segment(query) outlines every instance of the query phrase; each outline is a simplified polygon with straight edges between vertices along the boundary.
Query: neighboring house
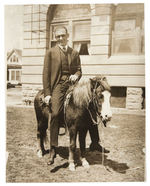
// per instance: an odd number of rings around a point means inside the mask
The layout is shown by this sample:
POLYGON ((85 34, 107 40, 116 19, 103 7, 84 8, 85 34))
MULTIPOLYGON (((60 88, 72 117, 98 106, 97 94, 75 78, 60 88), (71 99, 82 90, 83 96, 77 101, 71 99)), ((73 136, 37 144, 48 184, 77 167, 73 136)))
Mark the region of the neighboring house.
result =
POLYGON ((13 49, 12 51, 7 53, 7 82, 12 83, 10 84, 16 85, 21 84, 21 80, 22 66, 22 51, 17 49, 13 49))
POLYGON ((24 98, 28 98, 32 100, 37 91, 42 88, 42 74, 44 58, 46 52, 50 47, 54 46, 56 42, 52 31, 59 25, 63 25, 67 27, 70 34, 68 44, 80 52, 82 66, 83 76, 90 76, 90 77, 102 74, 106 76, 114 92, 114 96, 124 96, 126 99, 126 103, 125 107, 128 109, 143 109, 143 91, 145 87, 145 57, 144 50, 145 52, 144 41, 144 4, 140 3, 129 3, 127 4, 63 4, 41 5, 24 5, 24 35, 23 58, 23 72, 22 76, 23 94, 24 98))

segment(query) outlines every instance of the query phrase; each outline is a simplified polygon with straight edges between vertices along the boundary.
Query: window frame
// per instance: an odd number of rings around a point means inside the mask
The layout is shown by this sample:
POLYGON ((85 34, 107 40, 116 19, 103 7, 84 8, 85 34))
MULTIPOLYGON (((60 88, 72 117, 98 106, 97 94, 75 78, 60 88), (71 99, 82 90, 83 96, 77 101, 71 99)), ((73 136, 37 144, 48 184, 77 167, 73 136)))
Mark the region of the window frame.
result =
MULTIPOLYGON (((143 50, 145 39, 144 41, 145 36, 144 29, 145 29, 144 27, 145 25, 143 24, 144 20, 144 18, 141 14, 140 16, 134 15, 117 15, 117 16, 113 18, 112 34, 111 45, 111 56, 118 56, 127 55, 125 56, 129 55, 133 56, 134 55, 144 55, 145 51, 144 48, 143 50), (115 31, 115 22, 118 21, 124 21, 127 20, 135 20, 135 31, 134 29, 135 33, 133 34, 132 32, 132 37, 130 38, 135 38, 136 41, 135 42, 137 46, 137 48, 136 52, 124 53, 126 52, 119 53, 115 53, 114 51, 114 47, 115 43, 114 45, 115 31), (138 29, 139 27, 139 31, 138 29), (143 40, 142 39, 143 36, 143 40), (143 42, 143 45, 142 43, 143 42)), ((124 36, 127 37, 126 34, 128 32, 123 32, 125 33, 124 36)), ((126 39, 128 38, 123 38, 126 39)))

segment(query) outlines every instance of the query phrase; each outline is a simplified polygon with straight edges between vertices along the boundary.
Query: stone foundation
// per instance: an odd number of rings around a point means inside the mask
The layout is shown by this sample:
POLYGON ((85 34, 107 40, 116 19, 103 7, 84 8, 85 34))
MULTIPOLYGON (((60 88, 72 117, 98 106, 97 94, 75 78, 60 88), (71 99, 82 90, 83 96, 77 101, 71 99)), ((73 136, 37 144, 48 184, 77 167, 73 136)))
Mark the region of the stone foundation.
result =
POLYGON ((142 93, 143 93, 142 88, 135 88, 127 87, 127 91, 126 94, 127 92, 126 99, 126 107, 127 109, 140 110, 142 109, 142 104, 143 100, 142 93))

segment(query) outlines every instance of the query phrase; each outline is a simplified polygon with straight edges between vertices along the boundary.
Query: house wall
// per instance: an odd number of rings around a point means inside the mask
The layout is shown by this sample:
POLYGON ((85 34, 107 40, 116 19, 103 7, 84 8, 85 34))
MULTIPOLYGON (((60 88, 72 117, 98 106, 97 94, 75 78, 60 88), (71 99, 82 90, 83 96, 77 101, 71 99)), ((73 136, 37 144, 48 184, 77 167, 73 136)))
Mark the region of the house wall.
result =
POLYGON ((14 50, 7 60, 7 80, 9 83, 17 85, 17 84, 21 83, 21 74, 22 70, 21 67, 22 63, 21 60, 21 56, 18 55, 15 50, 14 50))
MULTIPOLYGON (((121 55, 117 56, 112 54, 112 35, 114 18, 118 17, 121 19, 121 15, 124 11, 123 17, 125 13, 129 16, 135 15, 137 17, 142 15, 144 10, 142 4, 136 4, 136 6, 131 4, 117 5, 117 11, 115 6, 111 4, 94 4, 89 6, 90 8, 91 14, 84 8, 85 14, 91 17, 91 29, 90 42, 91 40, 90 55, 88 56, 81 56, 82 70, 84 76, 94 76, 100 74, 106 75, 111 86, 127 87, 126 107, 130 109, 141 109, 142 98, 142 87, 145 87, 145 62, 144 55, 121 55), (135 96, 140 99, 134 100, 135 96)), ((55 19, 59 18, 59 11, 55 12, 56 5, 51 6, 47 5, 34 5, 34 7, 31 5, 24 5, 24 38, 23 61, 22 71, 23 97, 23 101, 27 99, 32 101, 37 91, 42 88, 42 74, 44 57, 47 49, 49 48, 50 34, 49 29, 53 14, 55 13, 55 19)), ((79 7, 73 11, 80 13, 84 11, 79 7)), ((63 16, 65 16, 65 5, 64 8, 64 12, 63 16)))

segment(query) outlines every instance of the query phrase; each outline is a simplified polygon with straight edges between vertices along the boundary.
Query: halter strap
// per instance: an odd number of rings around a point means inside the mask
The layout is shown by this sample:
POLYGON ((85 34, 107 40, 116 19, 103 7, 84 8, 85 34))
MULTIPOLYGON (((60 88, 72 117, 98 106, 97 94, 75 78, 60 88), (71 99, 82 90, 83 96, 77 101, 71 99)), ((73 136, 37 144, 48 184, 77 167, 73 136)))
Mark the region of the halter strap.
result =
MULTIPOLYGON (((95 98, 95 94, 98 82, 97 84, 97 80, 96 83, 94 87, 91 101, 93 103, 94 107, 95 108, 96 108, 98 103, 97 102, 95 98)), ((91 112, 89 108, 87 106, 87 109, 90 115, 92 121, 94 125, 98 125, 100 123, 96 121, 93 117, 91 112)), ((96 109, 95 110, 96 116, 100 116, 98 113, 96 109)))

